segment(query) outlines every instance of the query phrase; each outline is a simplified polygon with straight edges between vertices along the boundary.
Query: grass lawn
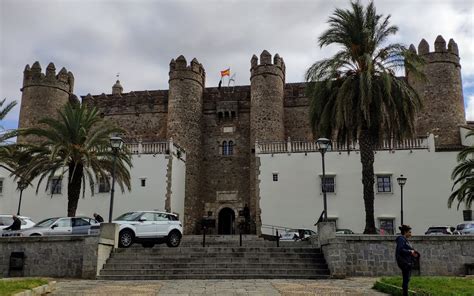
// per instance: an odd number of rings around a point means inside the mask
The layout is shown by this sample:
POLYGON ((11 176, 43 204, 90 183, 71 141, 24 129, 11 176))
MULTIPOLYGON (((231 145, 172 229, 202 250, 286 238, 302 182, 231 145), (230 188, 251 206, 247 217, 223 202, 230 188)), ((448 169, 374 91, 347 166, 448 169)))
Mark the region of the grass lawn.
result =
POLYGON ((32 278, 28 279, 0 279, 0 296, 12 295, 16 293, 20 292, 24 290, 34 288, 48 283, 48 281, 44 279, 32 278))
MULTIPOLYGON (((474 295, 474 278, 470 277, 438 277, 412 276, 409 285, 409 289, 417 293, 416 295, 435 295, 444 296, 442 295, 470 296, 474 295)), ((398 277, 385 277, 380 280, 383 283, 399 287, 401 288, 402 283, 402 279, 399 275, 398 277)), ((391 295, 402 295, 397 293, 399 291, 383 291, 383 287, 379 287, 375 283, 374 289, 388 293, 394 293, 391 295)))

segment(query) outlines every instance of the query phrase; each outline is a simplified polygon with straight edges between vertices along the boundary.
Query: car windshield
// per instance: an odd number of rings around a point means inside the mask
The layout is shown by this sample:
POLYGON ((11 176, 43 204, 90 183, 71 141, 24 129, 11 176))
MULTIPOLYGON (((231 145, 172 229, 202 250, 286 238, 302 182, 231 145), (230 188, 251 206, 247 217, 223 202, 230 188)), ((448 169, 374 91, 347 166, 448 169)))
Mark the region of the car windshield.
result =
POLYGON ((136 221, 138 218, 142 213, 140 212, 129 212, 120 216, 113 220, 124 221, 136 221))
POLYGON ((466 226, 466 224, 461 224, 457 225, 456 229, 459 230, 461 230, 465 228, 466 226))
POLYGON ((48 227, 54 223, 58 218, 48 218, 50 219, 46 219, 41 221, 37 223, 34 227, 48 227))

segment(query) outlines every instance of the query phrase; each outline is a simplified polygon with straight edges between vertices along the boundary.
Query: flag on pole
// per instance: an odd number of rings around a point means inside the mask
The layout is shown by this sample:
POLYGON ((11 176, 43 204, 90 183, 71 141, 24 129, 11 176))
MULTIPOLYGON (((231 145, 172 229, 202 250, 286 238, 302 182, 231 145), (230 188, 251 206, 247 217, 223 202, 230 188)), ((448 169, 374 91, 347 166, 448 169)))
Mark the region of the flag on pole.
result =
POLYGON ((228 69, 220 71, 221 73, 221 77, 228 76, 230 76, 230 68, 228 68, 228 69))

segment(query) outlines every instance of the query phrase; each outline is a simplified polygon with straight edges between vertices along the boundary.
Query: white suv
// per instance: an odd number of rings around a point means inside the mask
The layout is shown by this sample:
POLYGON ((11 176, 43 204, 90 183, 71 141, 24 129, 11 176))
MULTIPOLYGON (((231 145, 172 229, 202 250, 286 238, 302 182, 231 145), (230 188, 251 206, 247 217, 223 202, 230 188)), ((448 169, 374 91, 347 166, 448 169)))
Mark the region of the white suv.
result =
MULTIPOLYGON (((0 232, 4 229, 10 226, 13 222, 13 215, 0 215, 0 232)), ((21 222, 21 229, 24 229, 33 227, 35 224, 29 217, 19 216, 18 217, 21 222)))
POLYGON ((145 247, 153 247, 154 244, 166 242, 169 247, 178 247, 181 240, 183 230, 182 225, 178 218, 175 214, 156 211, 134 211, 123 214, 111 222, 119 224, 119 246, 124 247, 128 247, 136 242, 141 243, 145 247))

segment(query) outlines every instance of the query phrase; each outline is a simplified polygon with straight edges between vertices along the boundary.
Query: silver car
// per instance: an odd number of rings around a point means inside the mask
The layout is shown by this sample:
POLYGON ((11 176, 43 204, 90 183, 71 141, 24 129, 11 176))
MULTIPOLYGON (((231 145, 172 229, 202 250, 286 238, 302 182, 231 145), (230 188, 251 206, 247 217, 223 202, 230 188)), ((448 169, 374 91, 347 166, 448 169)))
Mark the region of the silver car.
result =
POLYGON ((461 223, 456 226, 456 231, 464 235, 474 235, 474 221, 466 221, 462 223, 461 223))
POLYGON ((41 221, 31 228, 19 231, 21 236, 39 236, 62 235, 88 235, 90 231, 91 226, 99 223, 95 219, 87 217, 56 217, 54 218, 49 218, 41 221))
MULTIPOLYGON (((0 215, 0 231, 12 225, 13 221, 13 215, 2 215, 4 214, 0 215)), ((31 228, 31 227, 35 225, 35 223, 28 217, 22 216, 18 216, 21 222, 21 229, 31 228)))

